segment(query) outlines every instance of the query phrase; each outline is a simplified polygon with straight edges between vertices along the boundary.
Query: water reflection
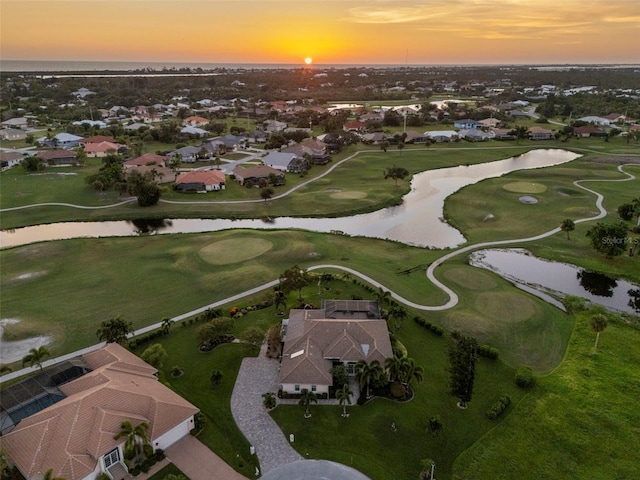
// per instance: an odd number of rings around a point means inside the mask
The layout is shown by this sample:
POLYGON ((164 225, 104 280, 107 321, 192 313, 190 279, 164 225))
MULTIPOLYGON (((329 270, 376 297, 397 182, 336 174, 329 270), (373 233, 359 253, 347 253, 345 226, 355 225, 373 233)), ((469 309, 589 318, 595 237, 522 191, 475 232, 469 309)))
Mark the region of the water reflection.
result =
POLYGON ((592 303, 601 305, 614 310, 630 313, 635 313, 640 305, 640 287, 624 280, 611 278, 600 273, 588 271, 574 265, 546 260, 535 257, 526 249, 491 249, 476 251, 470 255, 470 265, 491 270, 521 288, 547 300, 549 295, 560 297, 571 295, 582 297, 592 303))
MULTIPOLYGON (((176 219, 171 223, 155 229, 154 233, 199 233, 238 228, 259 229, 300 229, 324 233, 339 232, 349 235, 392 240, 415 246, 438 248, 452 248, 467 242, 462 234, 442 219, 445 199, 460 189, 488 178, 494 178, 513 171, 556 165, 568 162, 578 157, 575 153, 562 150, 535 150, 521 155, 503 160, 466 166, 461 166, 425 171, 414 176, 411 183, 411 191, 404 197, 401 205, 387 208, 367 214, 336 218, 315 218, 271 217, 253 220, 207 219, 176 219)), ((2 248, 22 245, 35 242, 83 237, 122 236, 137 235, 139 229, 127 222, 71 222, 20 228, 12 232, 0 231, 0 244, 2 248)))
POLYGON ((147 235, 154 234, 158 233, 158 231, 169 228, 173 225, 173 221, 170 219, 168 219, 140 218, 142 219, 131 220, 126 222, 133 225, 135 229, 134 232, 138 235, 147 235))
POLYGON ((617 284, 616 280, 600 273, 584 270, 582 270, 577 273, 577 277, 582 287, 588 292, 596 296, 609 297, 613 297, 613 292, 617 284))

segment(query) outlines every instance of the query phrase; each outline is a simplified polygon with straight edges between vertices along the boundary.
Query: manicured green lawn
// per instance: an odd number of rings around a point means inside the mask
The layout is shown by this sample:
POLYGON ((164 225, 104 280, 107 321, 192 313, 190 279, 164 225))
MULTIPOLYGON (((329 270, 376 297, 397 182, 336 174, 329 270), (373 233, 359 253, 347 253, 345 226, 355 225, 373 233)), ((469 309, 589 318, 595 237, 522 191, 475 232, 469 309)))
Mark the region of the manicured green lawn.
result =
POLYGON ((640 458, 637 447, 640 436, 640 412, 636 406, 640 395, 640 376, 637 367, 640 363, 640 330, 637 321, 634 326, 612 321, 601 335, 597 355, 592 355, 595 335, 588 326, 589 315, 579 315, 564 362, 552 374, 539 379, 537 386, 523 399, 505 421, 489 432, 455 461, 452 478, 457 480, 512 479, 532 480, 541 478, 563 480, 568 478, 605 480, 638 478, 640 474, 640 458))
POLYGON ((421 459, 432 458, 437 465, 436 472, 440 478, 449 478, 456 457, 498 423, 488 420, 484 414, 502 395, 508 394, 516 404, 525 394, 516 387, 513 380, 514 370, 505 366, 501 361, 479 360, 476 372, 476 385, 473 398, 466 410, 459 409, 456 405, 457 400, 448 394, 447 352, 448 338, 436 336, 411 321, 407 321, 397 335, 407 348, 410 356, 425 369, 423 382, 417 385, 415 398, 407 403, 399 403, 384 399, 376 399, 364 406, 349 407, 350 418, 342 419, 340 406, 311 406, 312 418, 303 419, 303 409, 296 405, 280 405, 271 414, 286 434, 293 433, 295 437, 294 447, 306 458, 323 458, 350 465, 376 480, 414 479, 418 477, 421 459), (435 438, 427 430, 428 418, 440 415, 444 429, 443 433, 435 438), (392 423, 397 427, 393 432, 392 423))
POLYGON ((170 463, 164 467, 153 475, 147 480, 163 480, 169 475, 182 475, 185 479, 189 480, 187 476, 179 469, 174 465, 174 464, 170 463))

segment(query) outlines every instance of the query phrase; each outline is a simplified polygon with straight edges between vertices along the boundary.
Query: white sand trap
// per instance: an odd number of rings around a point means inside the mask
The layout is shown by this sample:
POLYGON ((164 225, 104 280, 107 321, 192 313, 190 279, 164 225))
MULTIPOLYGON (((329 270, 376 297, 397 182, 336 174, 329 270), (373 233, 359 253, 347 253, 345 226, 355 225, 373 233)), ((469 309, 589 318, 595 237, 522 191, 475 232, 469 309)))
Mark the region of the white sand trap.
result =
POLYGON ((21 361, 25 355, 27 355, 32 348, 38 349, 36 348, 50 344, 52 339, 50 336, 39 336, 17 341, 6 341, 2 340, 4 333, 4 326, 17 323, 21 320, 17 319, 6 318, 0 320, 0 364, 6 364, 21 361))
POLYGON ((14 276, 14 280, 19 280, 17 281, 24 280, 28 280, 30 279, 39 277, 47 273, 46 271, 41 271, 37 272, 30 272, 19 275, 15 277, 14 276))

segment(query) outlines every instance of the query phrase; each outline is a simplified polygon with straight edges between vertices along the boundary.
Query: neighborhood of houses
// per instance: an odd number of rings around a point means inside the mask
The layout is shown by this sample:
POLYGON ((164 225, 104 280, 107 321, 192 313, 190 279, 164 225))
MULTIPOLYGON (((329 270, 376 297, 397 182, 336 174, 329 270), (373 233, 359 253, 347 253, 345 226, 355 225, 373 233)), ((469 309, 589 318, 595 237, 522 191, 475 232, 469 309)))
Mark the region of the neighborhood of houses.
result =
MULTIPOLYGON (((119 436, 125 422, 148 424, 149 444, 154 452, 161 453, 197 429, 199 409, 157 380, 158 370, 119 344, 111 342, 105 346, 47 368, 39 373, 2 389, 0 423, 3 448, 10 459, 26 479, 41 479, 44 472, 50 468, 60 477, 69 480, 95 480, 102 473, 112 480, 127 478, 129 468, 126 462, 125 438, 119 436)), ((326 399, 333 384, 332 367, 344 365, 350 379, 356 376, 355 366, 359 361, 384 363, 393 353, 388 329, 377 302, 366 300, 323 300, 321 309, 291 309, 289 318, 282 321, 282 351, 278 383, 281 391, 295 396, 306 389, 326 399)))

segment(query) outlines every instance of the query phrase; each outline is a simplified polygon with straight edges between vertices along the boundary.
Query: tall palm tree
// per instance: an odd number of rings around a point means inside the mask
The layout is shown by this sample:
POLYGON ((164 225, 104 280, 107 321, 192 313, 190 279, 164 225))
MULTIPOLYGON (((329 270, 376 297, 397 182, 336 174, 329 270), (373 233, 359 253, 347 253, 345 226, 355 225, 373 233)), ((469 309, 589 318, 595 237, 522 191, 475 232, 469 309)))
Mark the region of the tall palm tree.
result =
POLYGON ((349 385, 345 383, 342 388, 336 391, 336 397, 339 401, 339 403, 343 408, 342 418, 345 418, 349 416, 346 410, 346 406, 347 404, 351 405, 351 397, 353 396, 353 392, 349 389, 349 385))
POLYGON ((369 364, 364 360, 360 360, 355 364, 356 378, 358 381, 361 389, 366 386, 366 398, 370 398, 370 388, 371 384, 376 382, 382 378, 384 371, 378 360, 374 360, 369 364))
POLYGON ((570 219, 566 219, 562 221, 560 225, 560 229, 567 234, 567 240, 570 240, 570 235, 569 235, 571 231, 575 230, 575 222, 570 219))
POLYGON ((403 362, 401 358, 393 356, 385 359, 385 368, 389 376, 389 380, 392 382, 402 379, 403 371, 403 362))
POLYGON ((394 304, 388 313, 389 318, 394 320, 396 330, 400 329, 403 320, 404 320, 408 317, 408 313, 406 309, 402 306, 398 304, 394 304))
POLYGON ((50 355, 50 353, 46 347, 41 346, 37 349, 33 348, 29 350, 29 353, 23 357, 22 362, 23 366, 28 363, 32 367, 39 367, 42 373, 43 371, 42 362, 44 358, 50 355))
POLYGON ((381 287, 379 287, 375 294, 377 303, 381 309, 389 302, 391 298, 391 294, 389 291, 385 290, 381 287))
POLYGON ((596 314, 591 318, 590 322, 590 326, 592 330, 596 333, 596 339, 594 349, 594 353, 596 353, 599 339, 599 336, 602 331, 604 331, 608 324, 607 319, 603 314, 596 314))
POLYGON ((129 420, 126 420, 121 423, 120 430, 114 437, 116 440, 126 436, 124 451, 125 458, 134 460, 134 464, 138 463, 140 458, 143 454, 148 457, 153 454, 153 448, 150 443, 148 435, 149 423, 144 421, 134 426, 129 420))
POLYGON ((307 389, 301 389, 301 396, 298 404, 304 408, 305 408, 305 412, 304 417, 307 418, 311 418, 310 407, 310 403, 317 403, 317 396, 312 392, 307 389))
POLYGON ((406 357, 401 359, 402 365, 402 380, 408 387, 412 387, 413 380, 417 383, 421 383, 424 377, 424 371, 423 367, 416 365, 414 359, 406 357))
POLYGON ((171 328, 174 322, 174 321, 169 318, 170 317, 166 317, 162 319, 162 323, 161 326, 162 330, 165 335, 169 335, 171 332, 171 328))

